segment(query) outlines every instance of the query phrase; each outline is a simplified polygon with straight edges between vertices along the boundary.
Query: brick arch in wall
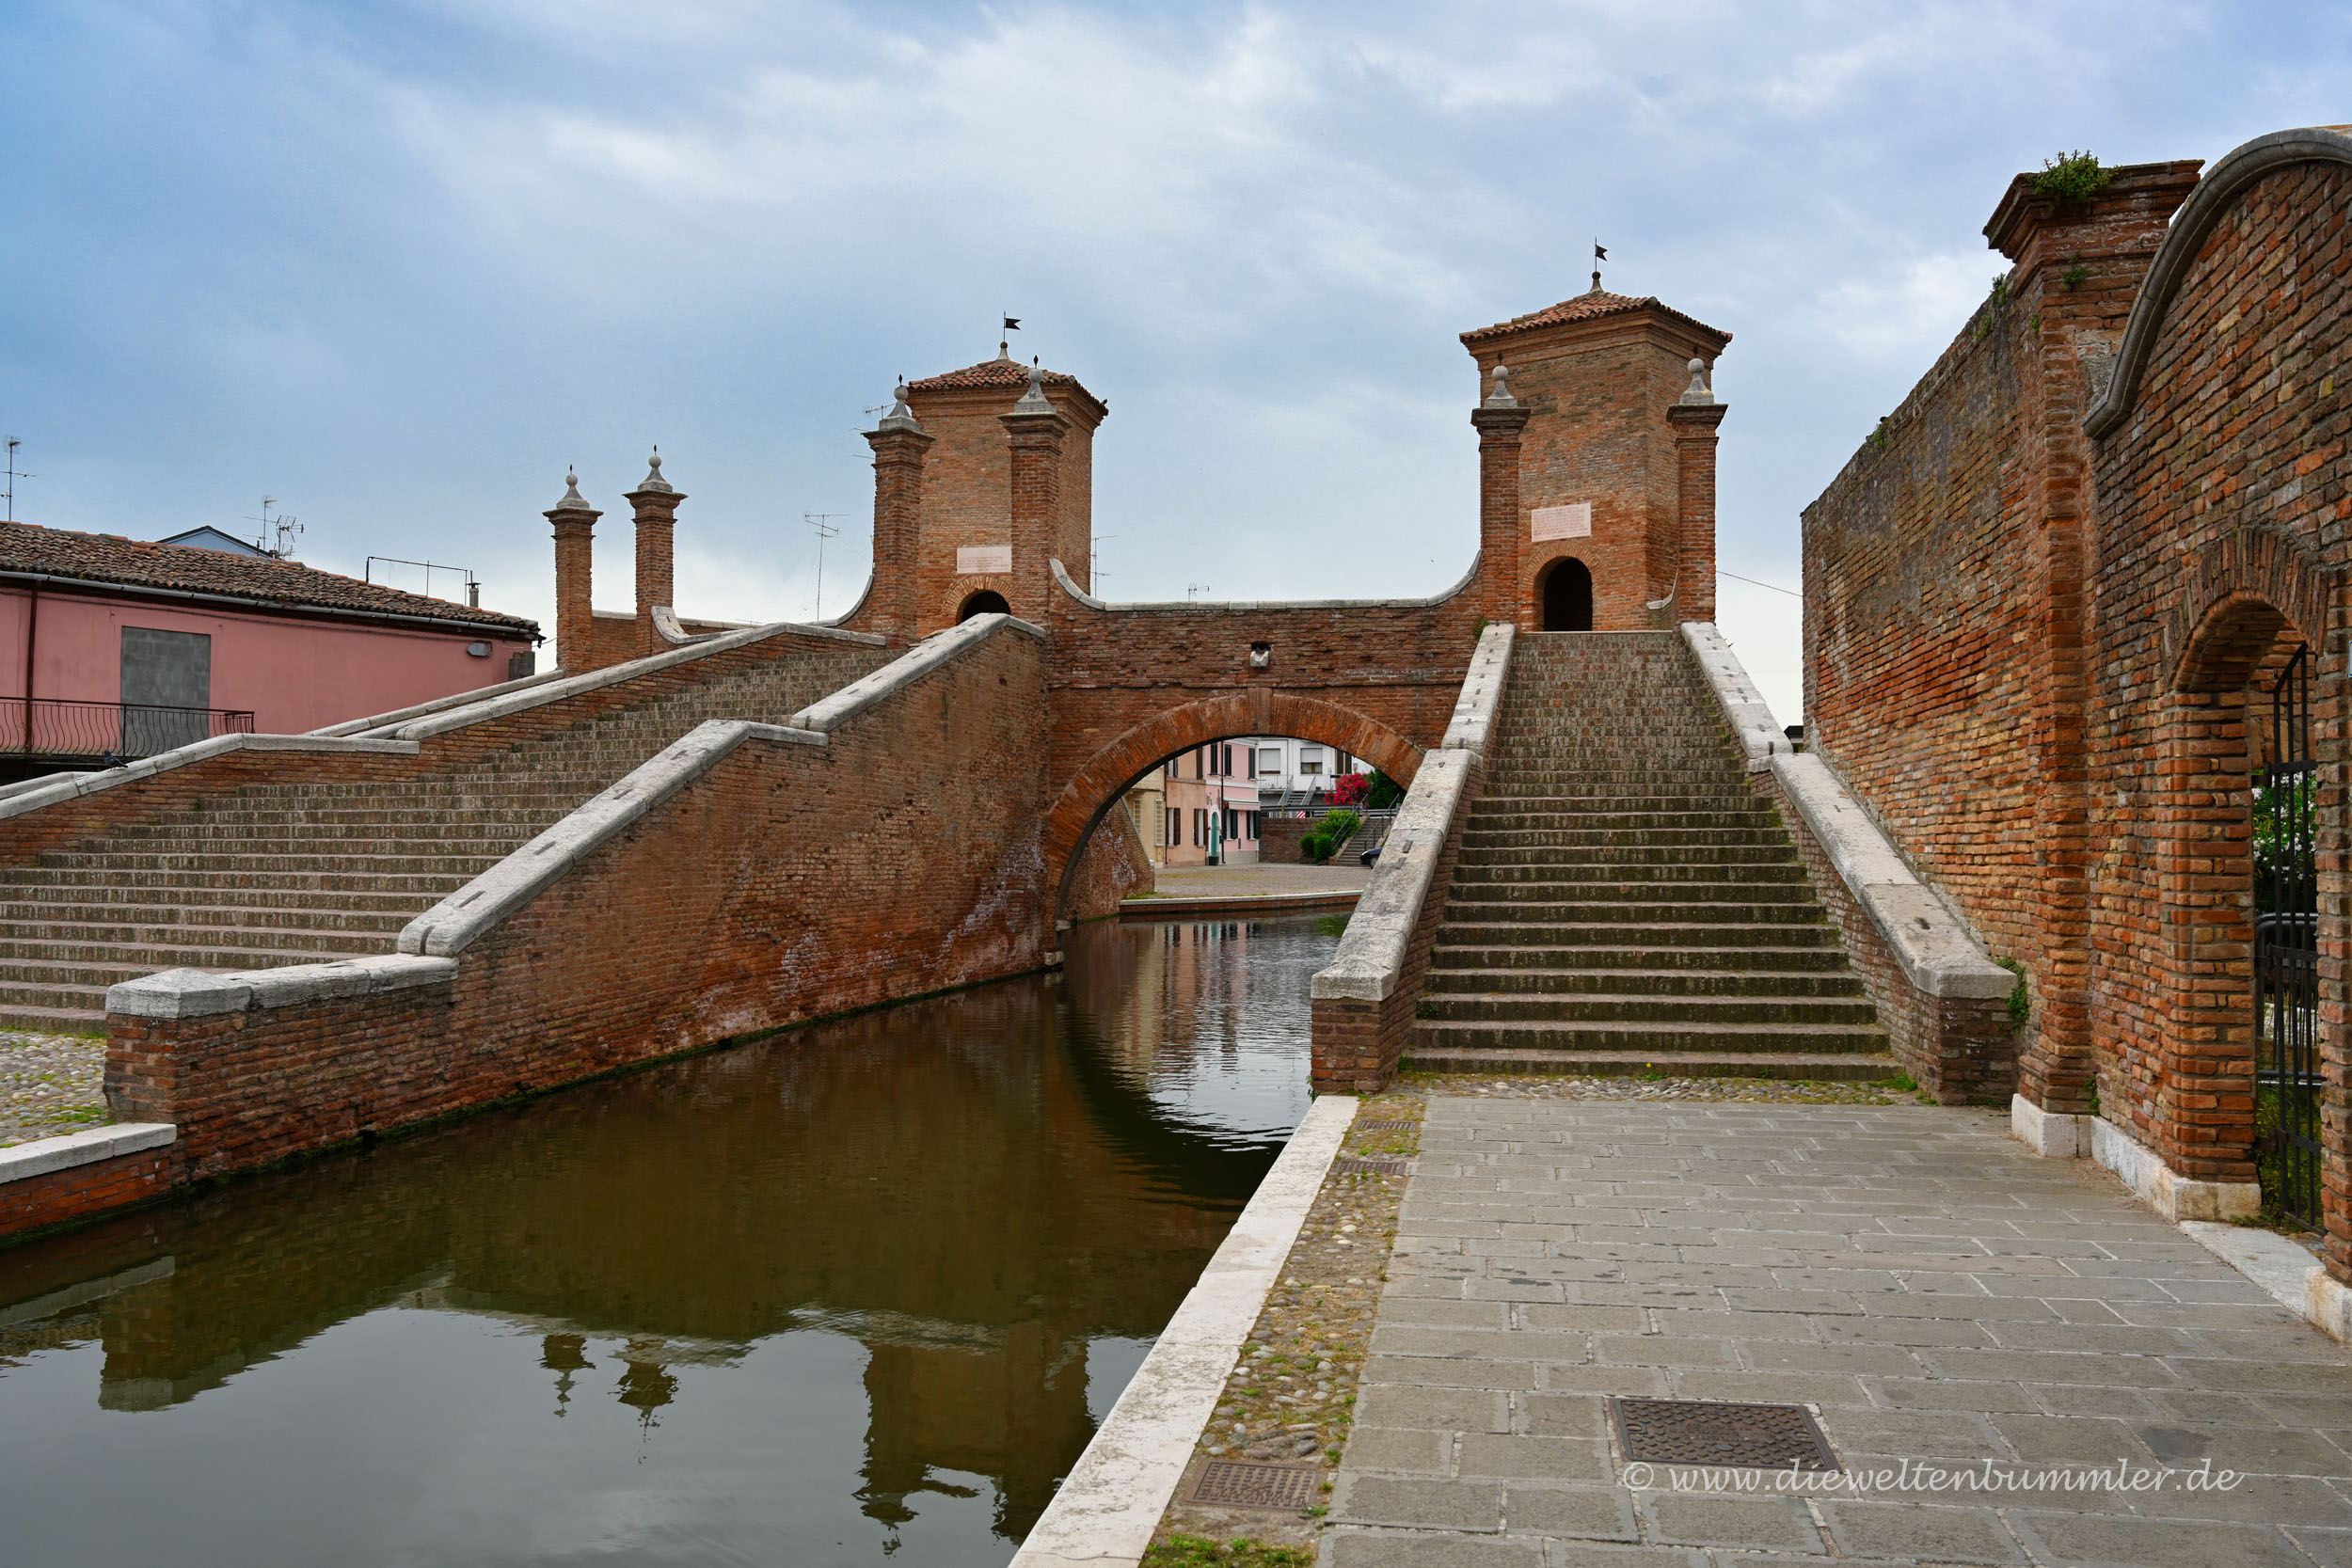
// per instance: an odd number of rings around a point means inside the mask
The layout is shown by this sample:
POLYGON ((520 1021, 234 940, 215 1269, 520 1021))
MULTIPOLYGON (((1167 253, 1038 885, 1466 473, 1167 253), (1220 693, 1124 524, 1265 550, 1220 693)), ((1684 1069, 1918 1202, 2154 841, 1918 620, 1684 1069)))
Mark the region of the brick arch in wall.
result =
POLYGON ((1136 724, 1096 752, 1064 787, 1048 814, 1045 835, 1048 879, 1057 890, 1056 913, 1065 908, 1079 854, 1096 827, 1134 784, 1169 757, 1206 743, 1244 736, 1287 736, 1315 741, 1364 759, 1400 784, 1409 784, 1418 769, 1423 750, 1375 719, 1333 702, 1258 688, 1184 704, 1136 724))
POLYGON ((2341 575, 2327 569, 2311 550, 2279 530, 2240 526, 2207 543, 2199 552, 2186 578, 2189 589, 2167 619, 2164 648, 2173 672, 2172 689, 2182 692, 2218 692, 2242 689, 2282 634, 2291 633, 2316 646, 2326 634, 2341 575))

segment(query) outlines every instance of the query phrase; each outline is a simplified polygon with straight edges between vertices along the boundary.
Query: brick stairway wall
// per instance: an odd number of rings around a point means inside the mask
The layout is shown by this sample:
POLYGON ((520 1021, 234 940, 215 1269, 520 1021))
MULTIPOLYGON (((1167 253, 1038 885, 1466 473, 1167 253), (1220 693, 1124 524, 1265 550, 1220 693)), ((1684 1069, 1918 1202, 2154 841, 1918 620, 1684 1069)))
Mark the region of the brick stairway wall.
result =
POLYGON ((1040 967, 1051 932, 1039 807, 1045 784, 1043 654, 1033 637, 1003 629, 834 729, 825 746, 748 740, 678 794, 604 845, 458 958, 445 981, 405 990, 188 1018, 115 1018, 108 1085, 125 1114, 176 1123, 183 1176, 223 1173, 733 1037, 1040 967))
POLYGON ((1896 1069, 1869 997, 1849 963, 1787 828, 1770 802, 1752 792, 1716 701, 1679 633, 1520 634, 1483 784, 1460 841, 1405 1065, 1431 1069, 1884 1078, 1896 1069))
POLYGON ((724 717, 776 722, 886 660, 882 647, 787 633, 427 738, 411 756, 237 752, 8 820, 19 844, 40 846, 0 870, 0 1027, 98 1030, 107 986, 169 967, 242 971, 387 951, 405 923, 705 720, 724 717))

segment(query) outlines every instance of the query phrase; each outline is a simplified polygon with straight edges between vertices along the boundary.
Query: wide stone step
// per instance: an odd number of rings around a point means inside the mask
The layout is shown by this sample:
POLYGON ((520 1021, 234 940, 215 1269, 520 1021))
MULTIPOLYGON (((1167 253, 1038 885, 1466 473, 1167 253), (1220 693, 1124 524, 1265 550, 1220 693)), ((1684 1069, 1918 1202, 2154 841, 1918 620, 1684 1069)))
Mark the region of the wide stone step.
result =
POLYGON ((348 957, 360 948, 317 948, 235 952, 221 950, 160 951, 152 956, 87 958, 41 962, 0 958, 0 990, 10 1000, 30 996, 34 991, 93 988, 103 992, 106 987, 170 968, 188 967, 219 971, 236 971, 326 961, 348 957))
POLYGON ((28 1005, 12 997, 0 997, 0 1030, 65 1035, 103 1035, 105 1031, 103 1006, 48 1006, 28 1005))
POLYGON ((1864 995, 1860 979, 1849 973, 1831 971, 1651 967, 1638 960, 1636 965, 1604 968, 1487 968, 1431 966, 1424 993, 1525 997, 1624 996, 1845 999, 1864 995))
POLYGON ((1454 886, 1513 886, 1560 880, 1560 884, 1586 884, 1590 881, 1624 881, 1628 884, 1677 884, 1681 881, 1713 881, 1739 886, 1769 886, 1804 880, 1804 866, 1794 848, 1784 848, 1768 861, 1724 861, 1721 851, 1701 851, 1681 856, 1667 852, 1643 862, 1618 856, 1547 856, 1508 861, 1456 861, 1454 864, 1454 886))
POLYGON ((1675 1022, 1603 1022, 1423 1019, 1415 1022, 1412 1049, 1534 1050, 1692 1053, 1736 1053, 1873 1055, 1887 1051, 1885 1033, 1875 1026, 1852 1027, 1807 1023, 1730 1022, 1700 1027, 1675 1022))
POLYGON ((1608 818, 1671 813, 1745 814, 1755 819, 1778 820, 1770 803, 1746 792, 1729 790, 1702 794, 1658 792, 1586 796, 1561 792, 1526 794, 1489 790, 1482 797, 1483 816, 1542 816, 1564 818, 1608 818))
POLYGON ((502 857, 504 851, 471 856, 426 854, 342 854, 307 851, 282 854, 183 853, 115 851, 43 854, 32 868, 133 875, 209 874, 226 876, 293 874, 367 877, 393 875, 424 876, 452 872, 470 876, 502 857))
POLYGON ((1589 993, 1423 991, 1418 1016, 1426 1020, 1530 1023, 1657 1024, 1704 1029, 1759 1024, 1874 1028, 1876 1012, 1867 998, 1718 994, 1589 993))
POLYGON ((163 947, 217 944, 271 948, 342 937, 382 944, 414 917, 408 911, 277 910, 229 907, 106 906, 107 914, 94 917, 78 906, 35 907, 8 906, 0 921, 0 943, 117 942, 163 947))
POLYGON ((107 934, 122 940, 68 938, 61 932, 51 940, 0 940, 0 974, 12 964, 86 964, 142 966, 146 971, 179 966, 242 969, 307 960, 287 954, 382 952, 390 947, 387 937, 380 933, 276 928, 182 927, 176 940, 134 940, 126 927, 107 934))
POLYGON ((1448 918, 1441 920, 1435 942, 1444 946, 1550 948, 1618 946, 1632 941, 1656 948, 1708 948, 1726 946, 1780 947, 1822 946, 1835 949, 1839 940, 1836 927, 1799 906, 1795 915, 1777 921, 1653 921, 1635 930, 1616 921, 1531 921, 1503 918, 1488 921, 1448 918))
POLYGON ((24 892, 45 900, 57 889, 98 888, 132 901, 198 901, 187 896, 201 892, 243 892, 266 889, 315 893, 444 895, 468 882, 475 873, 379 874, 301 872, 156 872, 134 880, 114 869, 12 867, 0 888, 0 904, 24 892))
POLYGON ((108 836, 107 848, 142 848, 167 844, 207 852, 257 853, 253 847, 279 845, 317 848, 393 842, 463 853, 525 842, 535 831, 524 821, 485 822, 467 814, 386 814, 374 820, 328 823, 247 823, 213 819, 171 825, 141 824, 108 836))
POLYGON ((1501 829, 1473 823, 1465 827, 1460 856, 1468 859, 1474 850, 1486 857, 1511 852, 1563 849, 1599 850, 1617 848, 1642 852, 1687 847, 1757 848, 1786 849, 1790 845, 1788 835, 1777 827, 1682 827, 1562 829, 1501 829))
POLYGON ((422 911, 444 895, 410 889, 389 892, 342 888, 294 888, 266 879, 248 887, 173 887, 97 881, 87 885, 10 889, 0 900, 0 914, 11 920, 35 920, 49 916, 79 919, 85 911, 132 910, 145 911, 131 918, 163 921, 210 918, 206 911, 250 910, 258 911, 341 911, 358 917, 373 912, 422 911))
MULTIPOLYGON (((1846 959, 1830 928, 1746 927, 1757 936, 1752 943, 1622 946, 1611 942, 1633 935, 1613 926, 1589 927, 1594 942, 1518 946, 1494 944, 1434 945, 1431 956, 1431 974, 1454 969, 1527 974, 1552 971, 1603 971, 1676 968, 1702 971, 1844 973, 1846 959), (1795 945, 1799 937, 1810 937, 1811 945, 1795 945)), ((1703 934, 1720 928, 1691 927, 1703 934)))
POLYGON ((1653 808, 1600 813, 1562 810, 1516 802, 1505 805, 1483 800, 1474 806, 1465 827, 1466 843, 1472 833, 1573 832, 1610 833, 1672 832, 1708 831, 1786 833, 1776 814, 1760 802, 1734 809, 1693 811, 1665 811, 1653 808))
POLYGON ((1810 887, 1803 882, 1655 882, 1625 886, 1600 882, 1553 881, 1513 883, 1454 880, 1445 908, 1449 918, 1459 911, 1473 918, 1500 918, 1506 913, 1528 919, 1622 920, 1632 925, 1653 918, 1677 919, 1737 918, 1723 911, 1735 907, 1796 907, 1815 904, 1810 887), (1541 908, 1573 909, 1581 911, 1572 915, 1534 914, 1541 908))
POLYGON ((1884 1053, 1828 1053, 1799 1052, 1666 1052, 1474 1047, 1415 1042, 1405 1051, 1399 1066, 1407 1070, 1461 1074, 1581 1076, 1631 1078, 1734 1077, 1881 1084, 1895 1079, 1899 1069, 1891 1055, 1884 1053))

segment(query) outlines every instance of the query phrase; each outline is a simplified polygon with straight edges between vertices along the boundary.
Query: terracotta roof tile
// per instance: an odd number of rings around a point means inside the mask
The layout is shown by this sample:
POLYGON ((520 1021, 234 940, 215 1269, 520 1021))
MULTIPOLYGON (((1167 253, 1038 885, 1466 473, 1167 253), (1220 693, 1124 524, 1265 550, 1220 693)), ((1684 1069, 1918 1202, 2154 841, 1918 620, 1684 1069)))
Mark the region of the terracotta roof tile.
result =
POLYGON ((293 561, 241 555, 202 547, 137 541, 19 523, 0 523, 0 572, 34 573, 103 583, 208 594, 314 611, 358 610, 421 617, 537 637, 538 624, 524 618, 424 596, 315 569, 293 561))
POLYGON ((1729 341, 1729 335, 1661 304, 1655 296, 1631 297, 1602 292, 1591 292, 1528 314, 1461 334, 1461 341, 1467 345, 1516 331, 1583 321, 1645 309, 1655 309, 1729 341))
MULTIPOLYGON (((1024 388, 1026 384, 1028 366, 1009 358, 992 358, 965 368, 910 382, 910 389, 915 391, 995 388, 1024 388)), ((1066 373, 1048 371, 1044 375, 1045 384, 1057 387, 1075 384, 1075 377, 1066 373)))

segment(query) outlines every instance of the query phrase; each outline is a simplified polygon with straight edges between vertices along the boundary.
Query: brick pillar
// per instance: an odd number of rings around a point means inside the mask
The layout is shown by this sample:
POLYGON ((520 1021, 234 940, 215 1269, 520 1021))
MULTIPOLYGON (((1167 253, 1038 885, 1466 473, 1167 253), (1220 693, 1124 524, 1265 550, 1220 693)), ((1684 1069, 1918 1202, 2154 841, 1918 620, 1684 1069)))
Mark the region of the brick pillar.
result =
POLYGON ((567 473, 567 491, 556 507, 543 514, 552 526, 555 545, 557 641, 560 667, 574 673, 596 668, 591 582, 594 524, 602 513, 589 505, 579 492, 576 473, 567 473))
POLYGON ((1520 467, 1523 433, 1532 413, 1509 391, 1507 368, 1497 366, 1493 391, 1470 415, 1480 437, 1481 576, 1484 580, 1484 611, 1489 622, 1511 622, 1526 629, 1539 626, 1524 578, 1528 527, 1521 512, 1520 467))
POLYGON ((656 607, 675 610, 674 565, 674 531, 677 507, 687 497, 663 479, 658 448, 651 456, 648 474, 638 489, 624 496, 634 509, 635 537, 636 641, 640 655, 665 651, 671 644, 655 629, 652 613, 656 607))
POLYGON ((1042 372, 1031 369, 1029 388, 1009 413, 1000 416, 1009 445, 1010 532, 1012 543, 1012 592, 1008 596, 1012 614, 1043 625, 1050 611, 1053 588, 1049 562, 1054 533, 1060 513, 1061 444, 1070 423, 1042 394, 1042 372))
POLYGON ((2092 816, 2085 719, 2089 700, 2088 635, 2091 453, 2081 421, 2093 394, 2090 366, 2112 356, 2170 216, 2196 184, 2198 164, 2183 162, 2117 168, 2094 198, 2060 205, 2037 193, 2032 175, 2019 175, 1984 230, 1991 243, 2015 262, 2008 286, 2025 333, 2019 366, 2017 468, 2029 519, 2030 553, 2022 564, 2033 614, 2028 664, 2033 704, 2025 743, 2034 792, 2032 950, 2014 955, 2027 966, 2032 1030, 2020 1062, 2019 1093, 2045 1112, 2086 1114, 2096 1087, 2089 996, 2092 816))
POLYGON ((1668 603, 1662 612, 1669 626, 1686 622, 1712 623, 1715 617, 1715 524, 1717 430, 1728 407, 1716 402, 1707 383, 1705 362, 1694 357, 1688 363, 1692 382, 1679 402, 1666 410, 1676 442, 1678 497, 1677 562, 1668 603))
POLYGON ((921 522, 924 462, 934 437, 925 432, 907 405, 907 387, 899 384, 892 410, 866 438, 874 452, 875 486, 871 595, 860 619, 861 629, 878 633, 894 644, 911 643, 918 637, 919 595, 918 546, 921 522))

